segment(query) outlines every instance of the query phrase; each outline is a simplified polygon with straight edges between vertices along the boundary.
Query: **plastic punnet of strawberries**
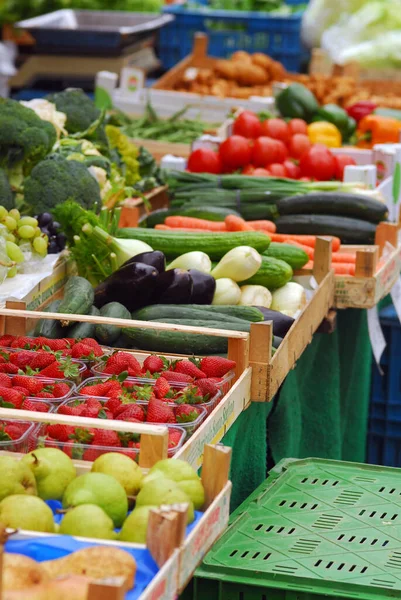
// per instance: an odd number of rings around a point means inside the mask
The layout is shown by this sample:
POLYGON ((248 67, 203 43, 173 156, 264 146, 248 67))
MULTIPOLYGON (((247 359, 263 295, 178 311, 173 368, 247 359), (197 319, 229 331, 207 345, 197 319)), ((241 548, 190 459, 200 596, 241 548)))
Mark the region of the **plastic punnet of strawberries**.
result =
POLYGON ((26 432, 34 427, 31 423, 24 421, 12 421, 2 420, 0 423, 0 446, 4 449, 17 451, 21 450, 18 443, 23 443, 26 432))
POLYGON ((4 373, 0 373, 0 407, 5 408, 19 409, 28 410, 36 412, 49 412, 53 402, 65 400, 72 391, 74 387, 73 381, 62 381, 41 379, 34 377, 19 375, 9 375, 4 373))
POLYGON ((61 356, 69 356, 74 359, 84 359, 94 361, 105 354, 98 342, 92 338, 86 338, 79 340, 73 338, 51 339, 40 336, 35 338, 25 336, 4 335, 0 337, 0 347, 7 348, 30 350, 45 350, 49 352, 61 352, 61 356))

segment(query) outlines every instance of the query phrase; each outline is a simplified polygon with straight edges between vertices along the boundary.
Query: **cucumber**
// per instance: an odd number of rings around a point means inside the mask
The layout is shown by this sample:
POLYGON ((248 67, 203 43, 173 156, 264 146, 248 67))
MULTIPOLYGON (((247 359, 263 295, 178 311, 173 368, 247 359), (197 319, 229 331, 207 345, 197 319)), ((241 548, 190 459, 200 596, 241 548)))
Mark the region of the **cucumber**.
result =
POLYGON ((240 283, 239 285, 261 285, 271 290, 279 288, 285 285, 289 281, 290 281, 293 275, 293 271, 290 265, 285 261, 271 257, 262 255, 262 263, 257 273, 252 277, 247 280, 240 283))
POLYGON ((244 319, 220 313, 217 318, 216 314, 203 309, 203 305, 196 305, 200 308, 194 308, 190 305, 152 305, 136 311, 132 313, 132 319, 143 320, 157 320, 159 321, 166 318, 180 320, 185 319, 189 319, 209 321, 213 321, 220 320, 224 323, 237 323, 241 324, 247 321, 244 319))
MULTIPOLYGON (((59 320, 51 320, 41 319, 36 322, 36 325, 34 331, 34 337, 45 337, 51 339, 57 339, 65 337, 65 331, 62 326, 59 320)), ((51 312, 58 313, 61 304, 61 300, 55 300, 47 306, 44 310, 44 312, 51 312)))
MULTIPOLYGON (((110 346, 114 344, 121 335, 122 328, 114 325, 98 324, 95 328, 95 337, 101 344, 110 346)), ((125 319, 131 319, 131 315, 125 306, 117 302, 111 302, 104 305, 100 310, 100 316, 105 317, 125 319)))
POLYGON ((162 231, 152 229, 138 228, 124 228, 118 230, 117 237, 127 239, 136 239, 147 243, 155 250, 160 250, 165 254, 167 258, 175 258, 185 253, 196 250, 205 252, 213 260, 219 260, 230 250, 238 246, 250 246, 260 252, 262 252, 267 249, 270 243, 270 238, 265 234, 261 232, 251 231, 227 233, 214 233, 209 232, 201 233, 162 231))
POLYGON ((303 214, 322 214, 358 218, 362 220, 374 223, 378 223, 386 219, 388 215, 388 211, 386 205, 378 200, 361 194, 339 193, 328 192, 326 193, 313 193, 289 197, 281 199, 278 203, 278 210, 280 215, 303 214))
POLYGON ((294 270, 301 269, 309 260, 307 253, 302 249, 290 244, 272 242, 267 250, 261 255, 271 257, 282 260, 289 264, 294 270))
POLYGON ((330 235, 340 238, 343 244, 374 244, 376 228, 374 224, 358 219, 340 216, 313 214, 315 215, 290 215, 279 217, 276 222, 277 228, 277 233, 303 234, 310 235, 330 235))
POLYGON ((265 219, 275 221, 279 214, 276 204, 268 204, 264 202, 254 202, 256 203, 241 204, 240 209, 241 216, 246 220, 263 220, 265 219))
MULTIPOLYGON (((79 339, 90 338, 95 338, 95 333, 96 325, 92 323, 77 322, 69 328, 66 333, 65 336, 69 338, 79 339)), ((101 311, 94 306, 92 306, 88 313, 87 312, 88 316, 99 316, 101 311)))
POLYGON ((87 314, 94 302, 94 291, 92 285, 85 278, 77 276, 72 276, 67 282, 65 288, 64 297, 59 307, 58 312, 68 314, 78 314, 80 315, 87 314))
MULTIPOLYGON (((139 328, 124 328, 123 332, 131 341, 136 348, 143 350, 148 350, 173 354, 188 354, 205 355, 226 353, 228 348, 228 342, 226 338, 221 338, 213 336, 188 334, 184 332, 171 332, 156 330, 150 330, 139 328)), ((224 322, 224 328, 220 321, 203 321, 195 323, 200 327, 206 326, 212 328, 245 331, 249 331, 251 325, 246 323, 239 328, 237 324, 233 325, 224 322)), ((175 320, 171 320, 174 324, 187 325, 195 325, 193 320, 184 319, 179 322, 175 320)), ((169 322, 169 319, 164 319, 163 322, 169 322)))
POLYGON ((191 305, 185 305, 185 307, 190 307, 196 309, 200 309, 204 312, 208 312, 215 317, 215 320, 219 320, 221 315, 227 315, 251 322, 260 322, 264 320, 264 315, 259 309, 249 306, 227 305, 226 306, 220 305, 201 305, 193 304, 191 305))
POLYGON ((178 215, 206 219, 212 221, 224 221, 226 216, 231 215, 242 216, 234 210, 221 207, 208 206, 200 207, 184 205, 181 208, 161 209, 153 211, 149 215, 145 215, 140 219, 139 224, 140 227, 154 228, 158 224, 163 224, 166 217, 178 215))

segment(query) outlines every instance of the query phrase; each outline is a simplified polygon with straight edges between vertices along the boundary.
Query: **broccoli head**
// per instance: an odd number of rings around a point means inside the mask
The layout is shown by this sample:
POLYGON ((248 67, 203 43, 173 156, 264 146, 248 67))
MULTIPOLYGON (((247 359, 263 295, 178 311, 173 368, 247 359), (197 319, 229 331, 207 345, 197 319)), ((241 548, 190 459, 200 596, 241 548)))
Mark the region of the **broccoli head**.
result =
POLYGON ((35 214, 50 212, 58 205, 68 200, 74 200, 85 209, 92 209, 101 205, 100 187, 97 181, 90 173, 85 165, 74 160, 69 160, 57 154, 52 154, 35 166, 30 175, 24 182, 24 198, 26 203, 31 206, 35 214))
MULTIPOLYGON (((58 111, 62 112, 67 115, 66 128, 69 134, 73 134, 86 131, 92 124, 100 118, 101 112, 89 97, 82 89, 66 89, 64 91, 52 94, 46 97, 47 100, 55 104, 58 111)), ((103 124, 96 131, 91 139, 107 146, 107 140, 103 124)))
POLYGON ((21 164, 24 173, 28 174, 34 165, 43 159, 52 149, 57 139, 57 134, 55 128, 50 122, 42 120, 34 111, 13 100, 0 98, 0 165, 4 168, 13 169, 21 164))
POLYGON ((6 173, 4 169, 0 169, 0 206, 2 206, 8 210, 10 210, 15 207, 14 199, 11 187, 6 173))

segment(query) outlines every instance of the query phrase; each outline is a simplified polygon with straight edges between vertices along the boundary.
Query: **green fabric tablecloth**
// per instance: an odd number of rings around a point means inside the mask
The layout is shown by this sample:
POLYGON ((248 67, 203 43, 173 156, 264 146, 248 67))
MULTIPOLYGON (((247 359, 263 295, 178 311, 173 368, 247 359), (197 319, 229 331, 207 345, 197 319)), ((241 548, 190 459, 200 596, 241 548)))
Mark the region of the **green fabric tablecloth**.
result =
POLYGON ((287 377, 280 391, 271 403, 253 403, 238 419, 223 439, 223 443, 233 447, 231 478, 233 484, 232 509, 236 508, 266 477, 268 462, 276 463, 286 457, 298 458, 317 457, 363 462, 365 457, 366 436, 370 393, 371 350, 367 327, 366 311, 349 309, 338 312, 336 331, 332 334, 316 334, 293 370, 287 377))

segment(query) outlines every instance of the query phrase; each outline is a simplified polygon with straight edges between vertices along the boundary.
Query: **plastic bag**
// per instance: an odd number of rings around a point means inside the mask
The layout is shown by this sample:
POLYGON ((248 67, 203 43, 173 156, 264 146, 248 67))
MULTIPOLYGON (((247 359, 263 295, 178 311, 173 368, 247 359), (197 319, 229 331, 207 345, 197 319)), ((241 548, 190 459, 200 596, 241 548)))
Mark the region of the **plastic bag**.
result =
POLYGON ((0 43, 0 97, 9 97, 9 86, 8 84, 9 78, 16 74, 16 69, 14 63, 15 59, 17 55, 17 50, 16 46, 11 42, 0 43))

